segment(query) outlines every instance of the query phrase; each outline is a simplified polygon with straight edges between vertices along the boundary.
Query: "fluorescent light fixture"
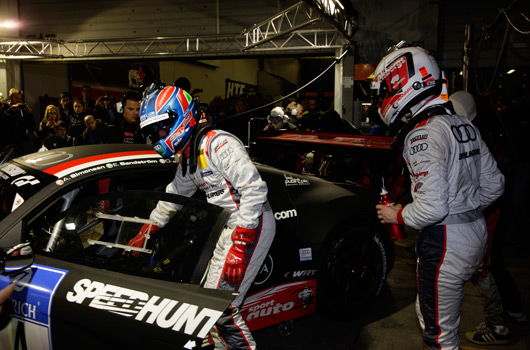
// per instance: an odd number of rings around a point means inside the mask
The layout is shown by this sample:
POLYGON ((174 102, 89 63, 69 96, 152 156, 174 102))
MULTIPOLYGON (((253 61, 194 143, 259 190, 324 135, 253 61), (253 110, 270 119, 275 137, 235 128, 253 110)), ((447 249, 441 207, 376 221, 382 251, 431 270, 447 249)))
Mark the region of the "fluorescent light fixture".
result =
POLYGON ((10 29, 17 28, 19 25, 19 23, 15 21, 3 21, 5 22, 0 22, 0 26, 4 28, 8 28, 10 29))
POLYGON ((511 74, 515 72, 515 69, 510 69, 509 72, 508 70, 506 74, 511 74))

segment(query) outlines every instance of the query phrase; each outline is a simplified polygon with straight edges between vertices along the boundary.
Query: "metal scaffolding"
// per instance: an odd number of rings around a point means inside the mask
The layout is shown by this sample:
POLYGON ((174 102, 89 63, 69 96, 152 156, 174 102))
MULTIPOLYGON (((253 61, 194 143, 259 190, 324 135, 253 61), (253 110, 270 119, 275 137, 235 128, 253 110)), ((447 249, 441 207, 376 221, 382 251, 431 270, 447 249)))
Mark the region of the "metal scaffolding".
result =
POLYGON ((20 39, 0 38, 0 59, 30 59, 42 61, 51 60, 79 60, 145 58, 164 58, 177 57, 186 58, 230 56, 245 56, 263 54, 294 54, 313 53, 317 50, 333 55, 336 49, 341 48, 350 43, 356 24, 355 19, 350 17, 338 6, 339 2, 335 0, 316 0, 312 1, 300 2, 239 34, 229 35, 198 35, 167 37, 106 39, 65 41, 54 38, 34 39, 20 39))

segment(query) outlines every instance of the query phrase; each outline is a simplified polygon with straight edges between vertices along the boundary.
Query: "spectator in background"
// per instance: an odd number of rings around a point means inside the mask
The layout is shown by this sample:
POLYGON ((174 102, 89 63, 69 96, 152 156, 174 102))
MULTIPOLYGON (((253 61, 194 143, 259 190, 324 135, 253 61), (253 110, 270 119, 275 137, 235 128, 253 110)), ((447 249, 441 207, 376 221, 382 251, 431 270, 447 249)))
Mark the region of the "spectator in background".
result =
POLYGON ((109 125, 115 125, 116 123, 120 123, 119 113, 116 111, 116 107, 114 97, 112 94, 106 94, 99 97, 96 102, 93 114, 95 118, 100 120, 109 125))
POLYGON ((61 115, 61 120, 62 120, 68 123, 70 119, 74 114, 74 113, 71 96, 69 92, 61 92, 60 95, 60 102, 59 111, 61 115))
POLYGON ((82 101, 84 107, 84 111, 87 113, 93 113, 95 108, 95 105, 96 101, 92 99, 91 98, 92 90, 90 86, 89 85, 85 85, 82 87, 80 100, 82 101))
POLYGON ((44 116, 40 124, 39 123, 39 128, 36 132, 36 136, 38 141, 39 148, 45 139, 51 135, 55 135, 55 127, 61 119, 61 116, 58 107, 54 105, 48 105, 45 110, 44 116))
POLYGON ((126 92, 122 99, 123 112, 121 118, 117 118, 114 125, 109 126, 109 143, 115 143, 144 144, 146 141, 142 134, 139 125, 139 116, 141 104, 141 97, 139 93, 133 92, 126 92))
POLYGON ((30 145, 29 134, 34 132, 34 121, 32 111, 23 101, 23 91, 18 88, 13 88, 9 90, 9 100, 7 105, 4 105, 0 113, 0 121, 2 126, 0 134, 1 136, 0 145, 2 150, 5 146, 13 144, 16 145, 15 157, 21 156, 33 152, 33 147, 30 145))
POLYGON ((360 135, 360 131, 354 126, 349 122, 341 117, 337 112, 333 110, 329 110, 322 114, 319 120, 318 131, 324 133, 350 134, 360 135))
MULTIPOLYGON (((507 316, 512 315, 513 322, 520 325, 525 323, 528 327, 528 320, 523 310, 523 305, 520 292, 511 274, 505 266, 503 253, 506 225, 500 225, 501 221, 512 215, 513 211, 507 204, 505 193, 500 199, 484 212, 488 229, 489 243, 488 250, 481 267, 472 278, 472 282, 479 293, 486 299, 484 307, 485 323, 481 323, 474 331, 464 333, 466 337, 470 342, 482 345, 495 345, 510 344, 507 316)), ((455 112, 473 122, 477 114, 476 104, 472 95, 465 91, 457 91, 449 97, 455 112)), ((502 154, 496 158, 501 165, 502 154)), ((492 150, 498 145, 488 145, 492 150)))
POLYGON ((180 77, 175 80, 173 85, 182 89, 187 92, 191 92, 191 82, 185 77, 180 77))
POLYGON ((74 113, 68 121, 69 126, 68 127, 68 135, 74 139, 74 144, 79 144, 81 141, 81 136, 86 127, 84 121, 86 114, 84 111, 84 106, 81 100, 77 99, 73 103, 74 113))
POLYGON ((302 119, 303 112, 304 110, 302 104, 293 101, 287 105, 286 110, 287 114, 290 118, 290 122, 294 125, 296 130, 299 131, 304 131, 302 130, 301 129, 301 124, 300 120, 302 119))
POLYGON ((300 118, 301 127, 302 131, 307 131, 314 132, 318 130, 318 126, 320 118, 323 113, 320 109, 319 101, 314 97, 309 98, 308 108, 310 109, 304 111, 301 120, 300 118))
POLYGON ((39 150, 39 152, 63 147, 67 147, 74 146, 74 139, 67 135, 67 126, 63 121, 59 121, 55 128, 55 135, 51 135, 43 141, 43 146, 39 150))
POLYGON ((275 130, 291 130, 296 129, 296 125, 290 122, 291 119, 295 119, 294 117, 290 117, 286 115, 282 107, 274 107, 270 113, 267 117, 268 125, 263 129, 264 131, 275 130))
POLYGON ((100 144, 107 143, 108 140, 107 129, 106 125, 99 119, 95 119, 93 115, 85 115, 84 121, 86 128, 82 134, 82 138, 83 144, 87 145, 96 144, 100 144))

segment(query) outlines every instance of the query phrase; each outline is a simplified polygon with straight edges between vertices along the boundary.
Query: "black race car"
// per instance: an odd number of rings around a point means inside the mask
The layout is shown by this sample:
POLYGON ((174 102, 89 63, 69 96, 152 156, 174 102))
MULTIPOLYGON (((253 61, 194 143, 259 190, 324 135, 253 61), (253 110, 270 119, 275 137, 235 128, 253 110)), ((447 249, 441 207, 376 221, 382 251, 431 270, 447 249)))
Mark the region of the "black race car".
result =
MULTIPOLYGON (((176 171, 176 161, 163 159, 148 145, 94 145, 59 149, 23 156, 0 165, 0 229, 1 265, 0 288, 15 282, 12 320, 0 334, 0 348, 48 349, 77 348, 105 349, 128 348, 199 348, 207 343, 209 330, 234 297, 230 292, 200 288, 201 281, 220 233, 229 215, 228 210, 209 204, 199 195, 189 198, 164 193, 165 185, 171 181, 176 171), (177 202, 182 208, 163 229, 157 231, 143 248, 133 248, 125 245, 149 219, 149 214, 159 200, 177 202), (133 257, 132 250, 140 251, 139 257, 133 257)), ((269 255, 248 294, 241 311, 250 329, 254 330, 310 314, 317 310, 335 318, 352 318, 367 309, 379 294, 393 263, 393 245, 384 227, 377 222, 374 206, 379 198, 356 184, 335 184, 318 178, 295 174, 256 164, 269 189, 268 198, 277 221, 277 232, 269 255)))

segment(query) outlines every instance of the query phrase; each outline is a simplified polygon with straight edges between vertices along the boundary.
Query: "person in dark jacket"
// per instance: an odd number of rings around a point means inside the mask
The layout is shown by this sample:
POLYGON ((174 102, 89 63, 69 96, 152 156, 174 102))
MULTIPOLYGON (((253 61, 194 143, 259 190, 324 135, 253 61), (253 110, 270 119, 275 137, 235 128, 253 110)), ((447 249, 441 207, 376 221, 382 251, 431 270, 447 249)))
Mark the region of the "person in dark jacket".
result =
POLYGON ((146 141, 142 134, 139 124, 139 116, 141 104, 141 95, 135 92, 126 92, 122 99, 123 112, 119 122, 109 128, 110 139, 109 142, 110 143, 146 144, 146 141))
POLYGON ((100 119, 95 119, 93 115, 87 115, 84 120, 86 127, 82 135, 82 141, 84 145, 99 144, 108 143, 107 131, 107 127, 100 119))

